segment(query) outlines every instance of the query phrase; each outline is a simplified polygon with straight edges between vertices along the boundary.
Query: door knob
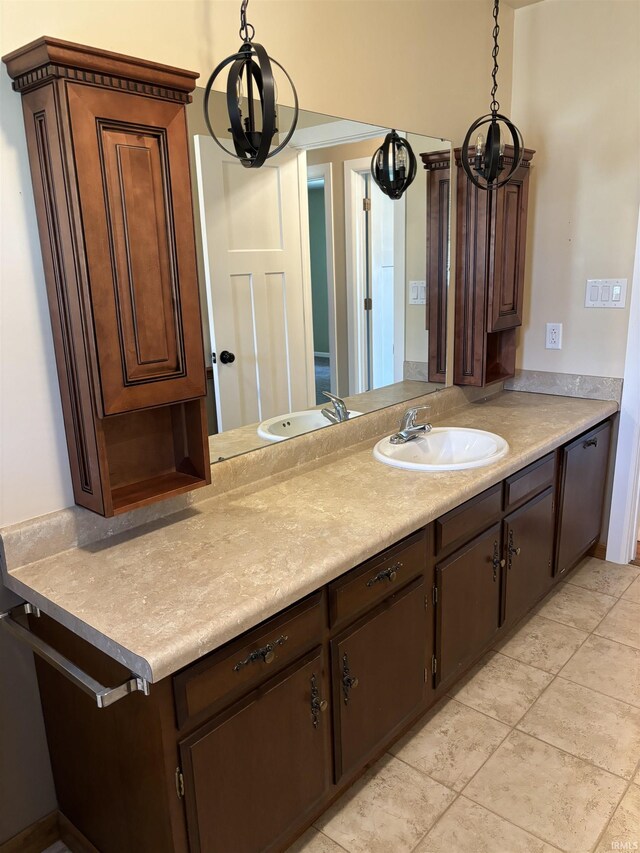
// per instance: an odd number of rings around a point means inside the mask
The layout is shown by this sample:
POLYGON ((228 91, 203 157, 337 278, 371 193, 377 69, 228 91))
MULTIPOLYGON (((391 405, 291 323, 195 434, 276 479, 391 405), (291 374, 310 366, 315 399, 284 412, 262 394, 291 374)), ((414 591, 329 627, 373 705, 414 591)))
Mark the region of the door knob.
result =
POLYGON ((220 360, 222 364, 232 364, 235 360, 235 354, 224 349, 220 354, 220 360))

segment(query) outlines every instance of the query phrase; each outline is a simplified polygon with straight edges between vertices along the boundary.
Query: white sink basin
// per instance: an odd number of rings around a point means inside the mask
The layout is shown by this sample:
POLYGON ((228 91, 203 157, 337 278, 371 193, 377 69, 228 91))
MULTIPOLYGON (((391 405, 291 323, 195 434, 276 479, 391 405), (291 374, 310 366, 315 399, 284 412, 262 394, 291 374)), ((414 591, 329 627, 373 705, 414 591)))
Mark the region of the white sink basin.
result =
MULTIPOLYGON (((331 425, 330 421, 322 415, 320 409, 312 409, 279 416, 263 421, 259 426, 257 431, 259 436, 265 440, 277 442, 331 425)), ((362 412, 350 411, 349 418, 360 416, 362 412)))
POLYGON ((503 438, 496 434, 481 430, 450 427, 434 427, 430 432, 419 436, 404 444, 391 444, 389 437, 383 439, 374 446, 373 455, 378 461, 394 467, 411 470, 433 472, 470 469, 489 465, 502 458, 508 453, 509 445, 503 438))

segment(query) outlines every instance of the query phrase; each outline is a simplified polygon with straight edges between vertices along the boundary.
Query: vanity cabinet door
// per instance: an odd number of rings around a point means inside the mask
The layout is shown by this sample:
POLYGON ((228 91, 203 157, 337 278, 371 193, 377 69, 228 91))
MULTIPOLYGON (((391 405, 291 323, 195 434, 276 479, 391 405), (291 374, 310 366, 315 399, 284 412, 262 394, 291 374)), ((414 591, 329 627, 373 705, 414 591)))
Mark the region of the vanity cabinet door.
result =
POLYGON ((432 626, 424 578, 420 579, 388 599, 371 614, 358 622, 331 643, 335 726, 336 732, 336 781, 359 767, 413 715, 418 711, 424 701, 427 655, 431 656, 432 640, 432 626))
POLYGON ((491 236, 489 244, 489 274, 487 324, 487 332, 496 332, 522 325, 523 309, 525 248, 528 196, 528 169, 520 169, 510 181, 491 196, 492 205, 491 216, 491 236))
POLYGON ((449 682, 480 653, 498 630, 500 622, 501 596, 501 525, 497 524, 457 551, 450 557, 436 565, 436 683, 449 682))
POLYGON ((184 105, 70 82, 67 92, 75 152, 79 198, 85 225, 84 233, 101 393, 97 401, 103 405, 101 414, 108 415, 204 396, 206 390, 184 105))
POLYGON ((573 568, 598 540, 601 528, 611 432, 611 422, 607 421, 567 445, 562 450, 559 497, 558 532, 556 551, 556 574, 561 575, 573 568))
POLYGON ((326 793, 331 781, 330 715, 326 704, 328 693, 324 652, 318 648, 276 679, 262 687, 183 741, 180 746, 184 777, 186 810, 190 849, 199 853, 264 853, 282 849, 282 844, 326 793))
POLYGON ((504 523, 504 538, 506 565, 505 572, 505 623, 512 624, 525 614, 552 584, 552 563, 554 520, 554 502, 553 487, 547 490, 507 517, 504 523))

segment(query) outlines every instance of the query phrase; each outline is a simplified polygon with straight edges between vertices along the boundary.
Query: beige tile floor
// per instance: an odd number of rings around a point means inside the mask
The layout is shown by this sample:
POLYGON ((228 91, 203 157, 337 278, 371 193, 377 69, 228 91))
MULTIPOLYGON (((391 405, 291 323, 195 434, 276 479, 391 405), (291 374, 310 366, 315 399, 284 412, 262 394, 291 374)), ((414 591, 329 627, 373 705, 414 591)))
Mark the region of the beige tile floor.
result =
MULTIPOLYGON (((542 604, 476 666, 461 683, 324 815, 287 853, 559 853, 610 853, 617 850, 640 850, 640 569, 587 558, 542 604)), ((62 845, 50 848, 46 853, 67 853, 62 845)))

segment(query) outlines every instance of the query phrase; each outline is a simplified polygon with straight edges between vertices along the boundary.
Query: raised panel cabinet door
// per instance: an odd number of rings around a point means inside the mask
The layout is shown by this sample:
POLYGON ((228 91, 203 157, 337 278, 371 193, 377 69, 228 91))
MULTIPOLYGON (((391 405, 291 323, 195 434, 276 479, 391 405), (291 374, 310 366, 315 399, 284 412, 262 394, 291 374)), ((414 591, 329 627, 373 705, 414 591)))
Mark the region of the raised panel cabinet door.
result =
POLYGON ((427 606, 425 580, 421 578, 386 601, 371 614, 358 622, 346 632, 332 641, 332 658, 334 713, 336 732, 336 781, 366 761, 380 744, 419 709, 424 699, 427 655, 431 656, 432 642, 431 608, 427 606))
POLYGON ((204 358, 196 263, 184 105, 70 83, 67 90, 97 354, 100 414, 108 415, 190 399, 205 394, 204 358))
POLYGON ((504 539, 506 566, 505 571, 505 622, 512 624, 526 612, 545 592, 552 584, 552 563, 554 524, 554 488, 550 488, 507 517, 504 523, 504 539))
POLYGON ((528 192, 528 169, 519 169, 520 177, 516 176, 496 192, 491 193, 491 218, 487 302, 487 332, 495 332, 516 327, 522 325, 525 251, 528 192))
POLYGON ((437 593, 436 616, 436 682, 449 681, 485 647, 499 628, 501 603, 501 525, 497 524, 436 566, 436 585, 437 593))
POLYGON ((180 744, 185 784, 185 799, 190 849, 199 853, 264 853, 281 849, 281 839, 303 822, 306 815, 327 791, 331 781, 330 716, 326 705, 328 692, 324 654, 319 648, 283 674, 204 726, 180 744))
POLYGON ((611 432, 611 422, 607 421, 569 444, 562 451, 556 557, 556 574, 563 574, 574 566, 598 540, 601 529, 611 432))

